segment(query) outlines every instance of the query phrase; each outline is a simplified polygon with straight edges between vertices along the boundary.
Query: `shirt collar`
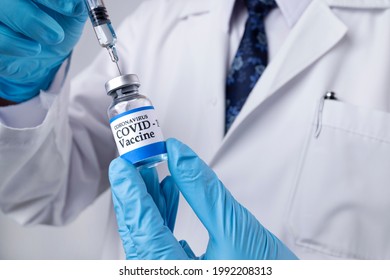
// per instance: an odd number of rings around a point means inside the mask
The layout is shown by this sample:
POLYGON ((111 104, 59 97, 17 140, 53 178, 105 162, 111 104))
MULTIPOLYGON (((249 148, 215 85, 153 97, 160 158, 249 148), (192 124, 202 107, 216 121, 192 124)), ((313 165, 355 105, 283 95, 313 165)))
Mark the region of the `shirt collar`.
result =
POLYGON ((288 25, 291 27, 297 22, 312 0, 276 0, 277 3, 288 25))
MULTIPOLYGON (((312 0, 275 0, 279 8, 289 27, 292 27, 298 20, 308 6, 312 0)), ((242 0, 223 0, 222 8, 221 12, 226 15, 224 16, 227 20, 227 26, 230 21, 236 1, 244 1, 242 0)))

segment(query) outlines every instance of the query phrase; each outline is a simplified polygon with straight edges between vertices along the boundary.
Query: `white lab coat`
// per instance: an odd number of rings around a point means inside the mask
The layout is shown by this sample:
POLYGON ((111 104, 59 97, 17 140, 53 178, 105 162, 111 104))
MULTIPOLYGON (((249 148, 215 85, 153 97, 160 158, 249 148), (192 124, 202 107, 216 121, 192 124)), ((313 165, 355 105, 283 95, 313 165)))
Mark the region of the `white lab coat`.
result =
MULTIPOLYGON (((390 61, 390 1, 338 0, 313 0, 289 34, 285 42, 268 66, 227 135, 224 137, 224 89, 227 65, 228 28, 219 22, 218 9, 224 0, 194 1, 152 1, 145 5, 125 23, 119 35, 127 45, 119 45, 119 52, 131 63, 122 65, 124 73, 137 73, 142 83, 142 91, 151 98, 156 108, 166 137, 175 137, 191 146, 215 171, 233 195, 255 215, 261 223, 275 234, 300 258, 316 259, 349 258, 377 259, 390 258, 390 186, 390 61), (338 100, 321 100, 327 90, 334 91, 338 100)), ((117 154, 105 111, 112 100, 104 94, 104 82, 115 75, 115 69, 103 54, 98 59, 54 101, 42 125, 29 129, 0 128, 1 179, 0 196, 1 209, 23 224, 43 223, 61 225, 71 220, 108 187, 107 170, 109 163, 117 154)), ((199 254, 207 246, 207 234, 185 203, 180 203, 176 233, 178 238, 187 240, 199 254)), ((110 257, 120 257, 113 252, 120 251, 113 211, 110 207, 111 213, 105 247, 111 252, 110 257)))

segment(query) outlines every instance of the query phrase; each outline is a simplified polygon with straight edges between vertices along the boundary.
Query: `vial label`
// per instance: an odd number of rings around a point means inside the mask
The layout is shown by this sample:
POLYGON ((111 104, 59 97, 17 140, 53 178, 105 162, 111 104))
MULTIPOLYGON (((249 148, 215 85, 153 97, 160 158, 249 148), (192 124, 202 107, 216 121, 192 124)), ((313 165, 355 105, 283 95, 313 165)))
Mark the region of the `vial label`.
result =
POLYGON ((135 163, 150 157, 166 153, 165 141, 153 106, 147 106, 134 109, 120 114, 110 119, 110 125, 116 144, 120 156, 128 160, 134 164, 135 163))

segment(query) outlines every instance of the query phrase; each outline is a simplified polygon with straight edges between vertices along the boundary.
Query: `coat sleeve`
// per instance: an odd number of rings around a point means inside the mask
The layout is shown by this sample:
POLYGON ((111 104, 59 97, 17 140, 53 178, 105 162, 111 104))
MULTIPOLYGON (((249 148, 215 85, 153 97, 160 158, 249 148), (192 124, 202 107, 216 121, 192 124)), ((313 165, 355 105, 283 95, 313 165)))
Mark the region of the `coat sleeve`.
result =
MULTIPOLYGON (((74 220, 79 213, 94 201, 109 185, 107 172, 110 161, 116 156, 116 148, 110 130, 106 112, 111 100, 106 94, 104 87, 106 81, 118 75, 115 65, 110 60, 106 50, 102 50, 98 56, 84 72, 71 82, 66 82, 54 100, 40 124, 32 127, 18 128, 0 124, 0 210, 23 225, 39 224, 62 225, 74 220)), ((119 36, 126 42, 136 43, 132 32, 132 16, 122 24, 118 31, 119 36)), ((119 43, 118 48, 119 53, 124 55, 121 58, 121 66, 124 73, 128 73, 133 70, 127 67, 132 58, 132 53, 119 43)))

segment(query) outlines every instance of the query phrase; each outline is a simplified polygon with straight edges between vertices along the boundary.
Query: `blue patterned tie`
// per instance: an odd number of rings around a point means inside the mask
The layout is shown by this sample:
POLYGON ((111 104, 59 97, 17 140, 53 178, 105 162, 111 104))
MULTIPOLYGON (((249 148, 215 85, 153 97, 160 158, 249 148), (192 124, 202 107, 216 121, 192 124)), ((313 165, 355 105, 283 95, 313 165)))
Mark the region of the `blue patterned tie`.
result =
POLYGON ((245 30, 237 52, 227 76, 226 87, 226 113, 225 132, 227 132, 243 106, 248 96, 263 72, 268 62, 268 49, 264 23, 264 19, 272 9, 276 7, 275 0, 244 0, 248 10, 248 18, 246 22, 245 30))

